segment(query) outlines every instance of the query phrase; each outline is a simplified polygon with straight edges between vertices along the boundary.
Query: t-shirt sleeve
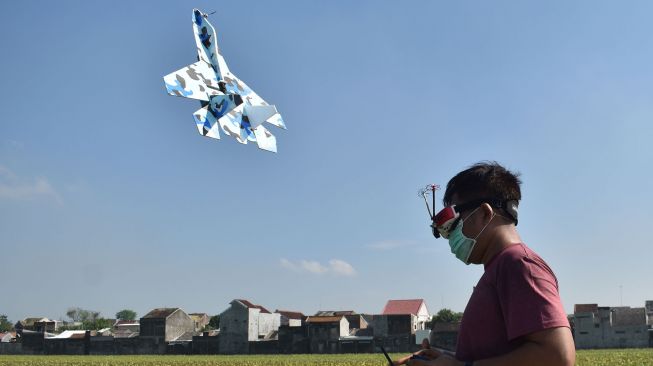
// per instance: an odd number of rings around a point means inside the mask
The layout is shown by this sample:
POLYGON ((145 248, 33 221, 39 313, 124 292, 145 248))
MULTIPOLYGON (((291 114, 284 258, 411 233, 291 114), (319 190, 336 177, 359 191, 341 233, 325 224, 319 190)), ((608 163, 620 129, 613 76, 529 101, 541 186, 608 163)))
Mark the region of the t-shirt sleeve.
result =
POLYGON ((512 256, 502 262, 497 274, 496 283, 499 301, 505 322, 509 342, 524 335, 551 328, 565 326, 570 326, 559 296, 557 281, 552 271, 541 259, 524 256, 512 256))

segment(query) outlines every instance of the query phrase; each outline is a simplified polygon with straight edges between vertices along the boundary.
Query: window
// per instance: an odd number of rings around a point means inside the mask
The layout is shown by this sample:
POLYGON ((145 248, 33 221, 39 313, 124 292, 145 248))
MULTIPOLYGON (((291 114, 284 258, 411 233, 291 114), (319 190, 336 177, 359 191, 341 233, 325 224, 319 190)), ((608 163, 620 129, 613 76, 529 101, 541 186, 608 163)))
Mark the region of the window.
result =
POLYGON ((622 330, 623 331, 615 331, 616 334, 625 334, 626 332, 622 330))

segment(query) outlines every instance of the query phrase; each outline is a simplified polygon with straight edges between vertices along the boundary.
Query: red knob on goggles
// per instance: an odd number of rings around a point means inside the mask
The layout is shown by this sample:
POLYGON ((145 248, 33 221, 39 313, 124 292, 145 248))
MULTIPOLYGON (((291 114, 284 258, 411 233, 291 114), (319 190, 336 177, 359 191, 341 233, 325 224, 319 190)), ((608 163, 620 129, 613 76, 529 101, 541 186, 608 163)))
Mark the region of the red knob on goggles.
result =
POLYGON ((433 234, 437 239, 441 236, 447 239, 450 233, 453 229, 457 223, 460 217, 460 213, 456 211, 456 206, 452 205, 444 208, 440 211, 434 216, 432 222, 433 234))

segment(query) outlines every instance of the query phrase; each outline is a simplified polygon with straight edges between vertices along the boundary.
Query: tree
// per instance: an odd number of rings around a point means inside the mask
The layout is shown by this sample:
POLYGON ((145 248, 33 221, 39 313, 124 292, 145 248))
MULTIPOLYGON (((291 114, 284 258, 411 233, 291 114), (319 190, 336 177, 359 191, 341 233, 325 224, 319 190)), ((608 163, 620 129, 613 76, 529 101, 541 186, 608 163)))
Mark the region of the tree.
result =
POLYGON ((215 315, 211 317, 208 324, 205 328, 206 329, 219 329, 220 317, 219 315, 215 315))
POLYGON ((437 314, 433 316, 431 322, 434 323, 448 323, 459 322, 462 318, 463 313, 458 313, 446 308, 442 308, 437 314))
POLYGON ((100 318, 100 312, 90 310, 86 310, 78 307, 72 307, 67 310, 66 315, 74 322, 92 322, 100 318))
POLYGON ((123 309, 115 314, 117 320, 135 320, 137 315, 138 314, 134 311, 129 309, 123 309))
POLYGON ((66 313, 66 314, 73 322, 77 322, 80 321, 79 313, 81 310, 80 308, 76 307, 74 308, 69 308, 66 313))
POLYGON ((0 316, 0 332, 7 332, 13 329, 13 326, 11 322, 9 321, 7 316, 3 314, 1 315, 0 316))
POLYGON ((91 320, 87 320, 82 322, 82 329, 87 330, 97 330, 106 328, 110 328, 113 324, 107 319, 106 319, 99 317, 98 318, 91 320))

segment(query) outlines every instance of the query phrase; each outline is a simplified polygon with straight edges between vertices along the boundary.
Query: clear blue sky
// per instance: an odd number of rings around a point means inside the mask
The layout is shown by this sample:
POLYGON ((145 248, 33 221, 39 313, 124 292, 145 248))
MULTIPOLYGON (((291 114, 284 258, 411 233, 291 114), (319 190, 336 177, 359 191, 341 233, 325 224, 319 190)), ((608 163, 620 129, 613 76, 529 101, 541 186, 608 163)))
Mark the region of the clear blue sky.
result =
POLYGON ((348 309, 377 314, 389 298, 425 298, 432 313, 444 306, 461 312, 483 268, 463 265, 449 253, 447 242, 431 237, 427 213, 416 189, 433 182, 443 185, 457 172, 480 160, 495 160, 523 174, 519 230, 525 242, 547 260, 558 276, 563 302, 569 313, 577 302, 637 306, 653 298, 651 252, 653 73, 653 3, 646 1, 520 1, 298 1, 176 1, 5 1, 0 4, 0 240, 2 312, 14 321, 27 316, 63 317, 71 305, 96 310, 109 317, 126 307, 143 314, 154 307, 179 306, 189 312, 220 313, 233 298, 245 298, 269 308, 297 310, 309 314, 319 309, 348 309), (218 33, 218 41, 230 69, 282 113, 289 130, 271 129, 277 138, 279 154, 269 153, 225 137, 218 142, 198 135, 192 117, 199 103, 166 95, 162 76, 197 60, 190 17, 192 8, 218 12, 210 17, 218 33))

